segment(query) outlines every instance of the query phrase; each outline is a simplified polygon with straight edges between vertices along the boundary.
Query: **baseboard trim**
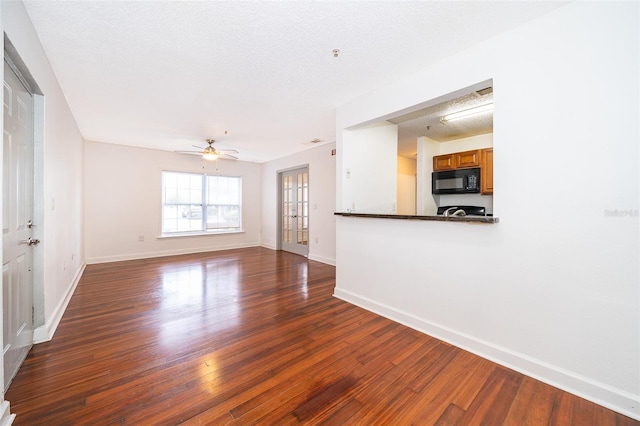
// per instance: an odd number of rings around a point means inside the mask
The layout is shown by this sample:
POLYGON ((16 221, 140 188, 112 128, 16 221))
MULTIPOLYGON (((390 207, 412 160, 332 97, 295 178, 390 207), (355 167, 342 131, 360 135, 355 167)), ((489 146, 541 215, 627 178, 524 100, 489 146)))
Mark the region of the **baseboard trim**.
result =
MULTIPOLYGON (((307 255, 307 259, 311 260, 334 266, 336 266, 336 260, 334 259, 316 255, 311 253, 307 255)), ((269 244, 262 243, 261 246, 262 247, 273 250, 277 250, 277 247, 273 245, 269 244)))
POLYGON ((121 261, 146 259, 160 257, 173 256, 186 254, 203 253, 217 251, 236 249, 242 248, 259 247, 260 243, 231 244, 222 246, 185 249, 171 250, 157 252, 139 253, 133 253, 121 255, 96 257, 86 259, 87 264, 94 264, 107 263, 121 261))
POLYGON ((320 262, 326 264, 334 266, 336 266, 336 260, 331 258, 327 258, 325 257, 312 254, 308 254, 308 259, 320 262))
POLYGON ((434 323, 345 290, 336 288, 333 293, 335 297, 380 315, 480 356, 540 381, 640 421, 640 397, 531 357, 434 323))
POLYGON ((33 343, 36 344, 46 342, 52 339, 73 294, 81 278, 87 264, 85 263, 81 265, 65 295, 60 301, 49 318, 45 320, 45 324, 39 327, 34 330, 33 343))
POLYGON ((3 426, 9 425, 13 424, 13 422, 15 418, 15 414, 11 414, 10 411, 10 406, 9 401, 3 400, 0 404, 0 425, 3 426))

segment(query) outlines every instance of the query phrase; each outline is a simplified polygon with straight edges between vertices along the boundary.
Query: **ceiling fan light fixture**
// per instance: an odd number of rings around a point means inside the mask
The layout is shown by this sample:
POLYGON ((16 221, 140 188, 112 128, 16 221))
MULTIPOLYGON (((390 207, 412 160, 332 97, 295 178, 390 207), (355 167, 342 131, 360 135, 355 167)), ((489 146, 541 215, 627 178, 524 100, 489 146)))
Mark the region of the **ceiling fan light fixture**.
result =
POLYGON ((205 160, 211 161, 215 160, 219 157, 219 153, 214 149, 211 147, 206 147, 201 157, 205 160))
POLYGON ((440 120, 444 125, 448 122, 484 113, 493 111, 493 102, 481 105, 465 110, 445 115, 440 120))

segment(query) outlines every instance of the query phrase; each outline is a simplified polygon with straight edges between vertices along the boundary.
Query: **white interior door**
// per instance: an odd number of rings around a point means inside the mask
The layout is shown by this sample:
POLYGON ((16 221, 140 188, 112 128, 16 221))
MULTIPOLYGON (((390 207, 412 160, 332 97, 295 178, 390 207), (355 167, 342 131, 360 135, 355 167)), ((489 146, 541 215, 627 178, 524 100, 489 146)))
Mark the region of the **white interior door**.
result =
POLYGON ((280 194, 281 205, 280 208, 280 221, 281 249, 306 256, 309 250, 309 178, 308 167, 298 169, 292 170, 281 173, 280 194))
POLYGON ((3 261, 2 265, 3 315, 4 390, 6 390, 31 348, 33 340, 33 250, 38 241, 33 239, 32 221, 33 217, 33 166, 34 162, 33 149, 33 96, 21 82, 17 74, 4 62, 4 78, 3 173, 3 261))

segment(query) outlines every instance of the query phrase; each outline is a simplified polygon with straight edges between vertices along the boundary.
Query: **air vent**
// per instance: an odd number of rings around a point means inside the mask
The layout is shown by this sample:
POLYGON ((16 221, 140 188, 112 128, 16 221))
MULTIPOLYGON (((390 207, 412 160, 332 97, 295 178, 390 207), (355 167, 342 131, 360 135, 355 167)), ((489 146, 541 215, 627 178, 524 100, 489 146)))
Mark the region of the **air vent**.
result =
POLYGON ((489 87, 482 89, 475 92, 480 96, 484 96, 492 93, 493 92, 493 88, 492 87, 489 87))

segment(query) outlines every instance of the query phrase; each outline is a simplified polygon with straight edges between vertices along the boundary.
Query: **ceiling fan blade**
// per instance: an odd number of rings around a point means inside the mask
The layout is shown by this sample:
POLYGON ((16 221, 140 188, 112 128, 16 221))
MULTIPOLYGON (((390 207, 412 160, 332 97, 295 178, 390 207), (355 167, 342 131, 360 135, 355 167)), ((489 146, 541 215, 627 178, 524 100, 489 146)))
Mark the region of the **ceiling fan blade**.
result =
POLYGON ((232 149, 217 149, 213 147, 214 139, 207 139, 208 146, 205 148, 196 145, 192 145, 192 147, 196 148, 200 151, 173 151, 179 153, 191 154, 203 156, 204 159, 209 160, 214 158, 205 158, 206 155, 208 157, 214 155, 224 159, 238 160, 238 158, 228 153, 234 153, 238 155, 239 151, 232 149))

